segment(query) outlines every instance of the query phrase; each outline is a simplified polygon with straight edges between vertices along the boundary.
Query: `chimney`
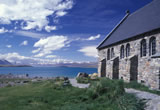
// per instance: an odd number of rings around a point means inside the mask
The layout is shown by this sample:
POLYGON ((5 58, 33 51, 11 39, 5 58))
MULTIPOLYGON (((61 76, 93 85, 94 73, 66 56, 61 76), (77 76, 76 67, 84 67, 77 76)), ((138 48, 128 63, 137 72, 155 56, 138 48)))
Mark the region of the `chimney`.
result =
POLYGON ((128 10, 126 10, 126 14, 130 14, 130 11, 128 10))

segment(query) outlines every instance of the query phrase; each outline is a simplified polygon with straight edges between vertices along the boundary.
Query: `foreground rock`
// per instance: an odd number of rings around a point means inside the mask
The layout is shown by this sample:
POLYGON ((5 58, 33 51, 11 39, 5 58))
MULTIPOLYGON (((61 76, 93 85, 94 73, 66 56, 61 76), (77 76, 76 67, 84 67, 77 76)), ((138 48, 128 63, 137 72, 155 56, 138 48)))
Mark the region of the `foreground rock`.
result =
POLYGON ((84 72, 79 72, 77 76, 78 77, 88 77, 88 74, 84 72))
POLYGON ((98 77, 98 73, 92 73, 94 74, 90 74, 89 76, 91 80, 96 80, 98 77))
POLYGON ((129 93, 135 94, 138 98, 143 99, 145 99, 147 101, 145 110, 160 110, 160 96, 158 96, 158 95, 146 92, 133 89, 125 89, 126 92, 129 93))

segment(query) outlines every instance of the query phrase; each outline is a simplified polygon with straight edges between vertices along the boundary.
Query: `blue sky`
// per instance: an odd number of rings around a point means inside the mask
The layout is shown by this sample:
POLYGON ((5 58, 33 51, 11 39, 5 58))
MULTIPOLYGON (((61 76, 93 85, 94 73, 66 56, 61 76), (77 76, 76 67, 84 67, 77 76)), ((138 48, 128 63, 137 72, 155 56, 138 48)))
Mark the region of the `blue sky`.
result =
POLYGON ((0 59, 4 59, 8 60, 13 63, 19 64, 42 65, 61 63, 71 63, 75 62, 79 63, 84 62, 97 62, 97 54, 96 47, 105 37, 113 28, 125 15, 125 11, 128 10, 132 13, 143 6, 152 1, 153 0, 0 0, 0 55, 0 59))

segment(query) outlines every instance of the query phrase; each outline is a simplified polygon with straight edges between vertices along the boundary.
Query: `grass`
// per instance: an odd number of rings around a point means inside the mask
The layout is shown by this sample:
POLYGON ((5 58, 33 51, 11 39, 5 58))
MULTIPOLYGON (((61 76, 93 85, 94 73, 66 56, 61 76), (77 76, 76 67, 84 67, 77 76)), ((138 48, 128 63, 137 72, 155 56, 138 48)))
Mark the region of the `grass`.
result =
POLYGON ((14 82, 27 81, 25 80, 30 81, 30 79, 18 78, 4 78, 2 79, 1 77, 0 82, 1 83, 14 82))
POLYGON ((77 77, 76 79, 78 83, 87 84, 93 82, 101 80, 100 79, 100 78, 97 77, 96 79, 92 79, 89 77, 77 77))
POLYGON ((90 78, 88 77, 77 77, 76 79, 78 83, 86 84, 90 83, 90 78))
POLYGON ((69 85, 67 86, 63 86, 63 81, 55 81, 53 80, 34 83, 30 83, 26 85, 21 86, 11 87, 0 88, 0 110, 143 110, 144 106, 144 103, 140 100, 136 99, 133 95, 125 93, 124 90, 124 85, 123 81, 114 81, 106 79, 102 79, 98 82, 92 82, 91 86, 87 89, 81 89, 73 87, 69 85))
POLYGON ((160 95, 160 91, 154 90, 149 89, 147 86, 141 84, 136 82, 137 81, 133 81, 129 83, 125 83, 125 88, 133 88, 139 90, 148 92, 153 93, 159 95, 160 95))

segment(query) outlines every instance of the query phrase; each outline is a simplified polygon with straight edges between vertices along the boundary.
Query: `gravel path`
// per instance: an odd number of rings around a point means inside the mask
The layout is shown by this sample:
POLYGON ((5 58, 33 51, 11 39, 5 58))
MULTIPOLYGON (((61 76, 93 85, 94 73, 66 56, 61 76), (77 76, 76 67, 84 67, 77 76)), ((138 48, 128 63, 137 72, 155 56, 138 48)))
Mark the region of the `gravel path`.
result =
POLYGON ((75 79, 69 79, 71 84, 72 84, 72 86, 80 88, 88 88, 90 84, 81 84, 77 83, 77 80, 75 79))
POLYGON ((125 89, 126 92, 129 93, 135 94, 138 98, 148 100, 146 104, 147 105, 145 109, 146 110, 160 110, 160 96, 150 93, 146 92, 133 89, 125 89))

